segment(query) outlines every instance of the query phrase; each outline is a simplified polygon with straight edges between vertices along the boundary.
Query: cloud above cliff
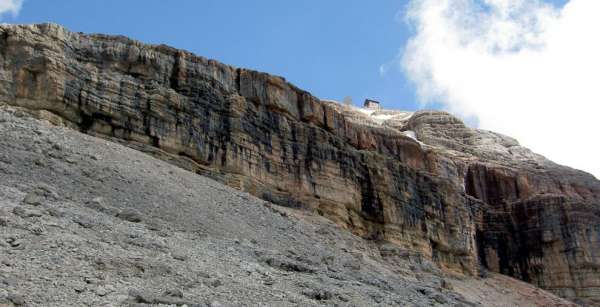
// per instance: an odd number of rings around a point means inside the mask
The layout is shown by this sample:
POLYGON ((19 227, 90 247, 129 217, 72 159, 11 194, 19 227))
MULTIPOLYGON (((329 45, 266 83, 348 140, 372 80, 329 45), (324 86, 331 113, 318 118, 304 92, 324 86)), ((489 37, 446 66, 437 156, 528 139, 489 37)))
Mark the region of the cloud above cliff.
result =
POLYGON ((5 14, 10 14, 13 16, 19 15, 18 14, 23 4, 23 0, 0 0, 0 21, 5 14))
POLYGON ((476 117, 480 128, 497 131, 515 137, 525 146, 559 163, 588 171, 600 178, 600 39, 597 32, 600 27, 600 0, 569 0, 562 8, 535 0, 412 0, 405 17, 414 28, 414 33, 400 56, 400 65, 407 76, 415 83, 419 97, 425 105, 432 102, 442 103, 450 111, 465 117, 476 117))

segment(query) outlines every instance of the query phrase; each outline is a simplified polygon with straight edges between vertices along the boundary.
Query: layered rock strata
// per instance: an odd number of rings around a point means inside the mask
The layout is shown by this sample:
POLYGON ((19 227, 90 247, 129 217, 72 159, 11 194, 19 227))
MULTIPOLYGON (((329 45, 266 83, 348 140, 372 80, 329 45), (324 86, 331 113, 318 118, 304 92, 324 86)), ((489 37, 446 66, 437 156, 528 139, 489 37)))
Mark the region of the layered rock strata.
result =
POLYGON ((362 236, 416 254, 446 270, 464 274, 478 274, 483 267, 523 279, 571 299, 592 303, 600 300, 600 211, 600 183, 590 175, 554 164, 522 147, 514 140, 495 133, 468 128, 458 119, 444 112, 390 113, 375 120, 332 102, 324 102, 278 77, 254 71, 232 67, 166 46, 146 45, 123 37, 72 33, 55 24, 18 26, 0 25, 0 102, 19 107, 51 122, 124 143, 283 206, 315 211, 362 236))

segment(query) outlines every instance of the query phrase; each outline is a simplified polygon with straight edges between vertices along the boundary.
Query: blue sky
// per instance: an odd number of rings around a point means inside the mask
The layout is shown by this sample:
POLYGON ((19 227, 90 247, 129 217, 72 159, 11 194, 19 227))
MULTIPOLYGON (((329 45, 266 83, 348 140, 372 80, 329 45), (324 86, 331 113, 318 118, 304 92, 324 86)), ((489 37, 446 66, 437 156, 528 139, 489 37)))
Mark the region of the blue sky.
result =
MULTIPOLYGON (((420 108, 413 84, 406 78, 397 64, 398 56, 412 33, 411 28, 404 18, 409 0, 383 0, 371 1, 355 0, 333 1, 312 0, 292 1, 270 0, 183 0, 177 1, 151 0, 51 0, 24 0, 19 14, 14 19, 8 14, 3 21, 14 23, 29 23, 52 22, 65 25, 69 30, 90 33, 122 34, 148 43, 163 43, 235 66, 254 69, 282 76, 291 82, 321 98, 341 100, 346 96, 351 96, 356 104, 361 104, 366 97, 380 100, 386 108, 413 110, 420 108), (389 66, 385 74, 379 73, 382 65, 389 66)), ((427 108, 439 108, 443 107, 435 101, 427 108)), ((566 0, 553 0, 561 5, 566 0)))
POLYGON ((408 26, 397 15, 407 6, 407 1, 388 0, 368 1, 356 0, 334 1, 311 0, 293 1, 269 0, 246 1, 238 0, 171 1, 155 0, 100 0, 92 1, 70 0, 25 0, 17 18, 5 18, 5 22, 24 23, 53 22, 61 24, 73 31, 121 34, 149 43, 163 43, 236 66, 250 68, 282 76, 298 86, 321 98, 340 99, 350 95, 357 104, 367 97, 379 99, 391 108, 410 109, 418 108, 412 87, 398 70, 392 70, 382 77, 379 72, 380 66, 393 60, 409 36, 408 26))

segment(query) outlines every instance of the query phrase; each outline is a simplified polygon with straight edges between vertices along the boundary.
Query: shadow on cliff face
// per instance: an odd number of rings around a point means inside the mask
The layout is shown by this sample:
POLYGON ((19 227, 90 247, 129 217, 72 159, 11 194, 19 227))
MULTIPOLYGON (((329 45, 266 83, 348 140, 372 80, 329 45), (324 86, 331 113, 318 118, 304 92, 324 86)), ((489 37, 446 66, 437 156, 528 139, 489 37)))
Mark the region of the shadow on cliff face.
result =
MULTIPOLYGON (((600 260, 599 256, 600 226, 597 222, 600 215, 600 209, 590 201, 586 201, 584 197, 553 193, 541 193, 534 191, 516 174, 509 171, 489 168, 483 165, 472 165, 467 172, 465 189, 468 194, 488 204, 478 225, 476 240, 480 263, 490 270, 518 278, 551 290, 564 297, 568 297, 585 304, 594 301, 595 291, 600 284, 600 260)), ((544 186, 537 185, 537 190, 544 186)))

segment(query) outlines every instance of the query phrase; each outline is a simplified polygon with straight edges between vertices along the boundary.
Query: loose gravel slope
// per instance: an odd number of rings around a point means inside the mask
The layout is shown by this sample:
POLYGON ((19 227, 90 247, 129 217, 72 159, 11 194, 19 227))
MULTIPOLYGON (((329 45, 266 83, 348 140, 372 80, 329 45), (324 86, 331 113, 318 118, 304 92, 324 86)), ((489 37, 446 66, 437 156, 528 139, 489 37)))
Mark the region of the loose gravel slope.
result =
MULTIPOLYGON (((199 306, 454 306, 493 305, 484 296, 501 297, 503 290, 493 285, 496 279, 478 282, 450 278, 425 261, 396 251, 393 246, 382 248, 336 227, 325 219, 302 212, 281 208, 198 175, 188 172, 129 148, 30 118, 20 110, 0 105, 0 306, 144 306, 148 305, 199 306), (481 291, 469 292, 472 284, 481 291)), ((534 301, 545 306, 568 304, 564 301, 532 286, 522 285, 538 292, 534 301)), ((531 297, 514 294, 504 303, 514 306, 531 306, 531 297)))

